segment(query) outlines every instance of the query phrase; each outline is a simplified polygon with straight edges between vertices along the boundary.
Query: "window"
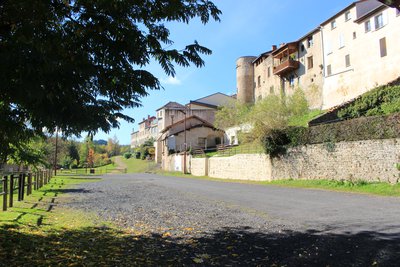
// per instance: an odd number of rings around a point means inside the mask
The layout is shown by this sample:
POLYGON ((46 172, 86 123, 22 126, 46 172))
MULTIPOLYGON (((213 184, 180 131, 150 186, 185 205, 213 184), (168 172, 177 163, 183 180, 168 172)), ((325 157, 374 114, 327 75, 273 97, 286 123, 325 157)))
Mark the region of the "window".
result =
POLYGON ((336 20, 333 20, 331 23, 331 28, 332 30, 336 28, 337 27, 336 20))
POLYGON ((331 54, 333 52, 332 49, 332 45, 330 41, 328 39, 326 42, 326 51, 327 55, 331 54))
POLYGON ((345 14, 345 21, 349 21, 351 19, 351 15, 350 11, 347 11, 345 14))
POLYGON ((305 47, 302 43, 301 48, 301 52, 304 52, 305 48, 305 47))
POLYGON ((357 37, 357 36, 356 32, 353 32, 353 39, 356 39, 357 37))
POLYGON ((332 70, 331 65, 328 65, 327 68, 327 74, 329 77, 332 73, 332 70))
POLYGON ((350 59, 350 55, 346 55, 345 58, 345 63, 346 67, 350 67, 351 66, 350 59))
POLYGON ((270 89, 270 94, 274 94, 274 86, 271 86, 270 89))
POLYGON ((380 42, 380 55, 381 57, 385 57, 387 54, 386 42, 386 38, 381 38, 379 42, 380 42))
POLYGON ((339 48, 343 48, 345 45, 344 35, 342 34, 340 34, 339 37, 339 48))
POLYGON ((382 13, 374 17, 375 25, 375 30, 377 30, 383 27, 384 26, 383 15, 382 13))
POLYGON ((365 30, 365 32, 370 32, 371 30, 371 23, 369 19, 368 22, 367 20, 364 24, 365 30))
POLYGON ((311 57, 307 57, 307 68, 309 69, 313 68, 313 56, 309 56, 311 57))
POLYGON ((261 85, 261 76, 258 76, 257 81, 258 87, 262 86, 261 85))
POLYGON ((267 76, 270 77, 271 75, 271 69, 272 68, 268 67, 267 72, 267 76))
POLYGON ((307 48, 309 48, 313 46, 313 37, 311 36, 307 38, 307 48))

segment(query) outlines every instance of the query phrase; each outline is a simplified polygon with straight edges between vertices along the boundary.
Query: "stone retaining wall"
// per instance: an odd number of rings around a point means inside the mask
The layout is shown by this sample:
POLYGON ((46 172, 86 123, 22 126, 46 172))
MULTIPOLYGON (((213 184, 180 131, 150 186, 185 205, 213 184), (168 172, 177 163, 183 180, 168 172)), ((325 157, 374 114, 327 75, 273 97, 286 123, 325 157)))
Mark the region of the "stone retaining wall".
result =
POLYGON ((291 178, 296 179, 320 179, 381 181, 395 183, 400 182, 400 172, 396 167, 396 163, 400 163, 400 139, 387 139, 385 140, 371 140, 348 142, 331 143, 312 145, 290 149, 284 157, 277 159, 270 159, 269 155, 259 154, 243 154, 230 157, 214 157, 206 159, 191 159, 190 170, 193 175, 200 176, 208 175, 215 178, 266 181, 291 178))

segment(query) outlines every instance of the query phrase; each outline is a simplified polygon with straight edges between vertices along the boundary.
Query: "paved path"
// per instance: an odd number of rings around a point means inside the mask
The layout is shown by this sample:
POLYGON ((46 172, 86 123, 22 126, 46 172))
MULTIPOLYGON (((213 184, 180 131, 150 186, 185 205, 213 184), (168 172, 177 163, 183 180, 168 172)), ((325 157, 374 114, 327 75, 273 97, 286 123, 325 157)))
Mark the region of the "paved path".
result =
MULTIPOLYGON (((396 266, 400 259, 400 198, 382 197, 317 190, 285 188, 281 187, 219 182, 203 180, 160 176, 151 174, 128 174, 126 175, 107 175, 102 182, 78 185, 83 189, 73 196, 71 206, 98 212, 103 217, 128 227, 162 235, 166 234, 181 238, 194 238, 205 246, 201 248, 209 253, 226 253, 221 247, 216 248, 218 242, 225 242, 221 235, 233 240, 244 239, 238 245, 238 249, 244 256, 241 262, 251 261, 247 252, 248 247, 261 247, 274 255, 276 261, 255 260, 256 264, 274 263, 293 265, 295 260, 307 265, 313 264, 324 265, 340 262, 340 265, 366 266, 378 263, 382 266, 396 266)), ((229 264, 233 262, 218 261, 218 263, 229 264)))

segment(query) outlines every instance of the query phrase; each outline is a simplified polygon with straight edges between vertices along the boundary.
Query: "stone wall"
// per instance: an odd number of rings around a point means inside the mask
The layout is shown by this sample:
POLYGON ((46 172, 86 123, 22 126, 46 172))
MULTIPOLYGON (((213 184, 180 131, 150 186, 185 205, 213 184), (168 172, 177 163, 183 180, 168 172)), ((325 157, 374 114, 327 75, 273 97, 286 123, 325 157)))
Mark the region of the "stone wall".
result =
POLYGON ((231 179, 250 180, 261 181, 266 180, 270 180, 271 174, 271 168, 270 163, 269 156, 262 154, 241 154, 230 157, 215 157, 209 158, 208 167, 208 174, 210 177, 226 179, 227 178, 231 179))
POLYGON ((293 178, 294 179, 321 179, 378 181, 395 183, 400 181, 400 172, 396 167, 396 163, 400 163, 400 139, 388 139, 384 140, 371 140, 348 142, 331 143, 305 146, 288 150, 287 155, 279 159, 270 159, 269 155, 257 154, 243 154, 230 157, 214 157, 206 159, 191 159, 191 171, 194 176, 205 176, 208 171, 208 176, 216 178, 264 181, 293 178))
POLYGON ((190 173, 195 176, 207 176, 208 174, 208 163, 209 159, 207 158, 191 158, 190 169, 190 173))
POLYGON ((285 157, 272 160, 272 179, 283 179, 287 178, 300 179, 333 179, 338 180, 342 179, 351 180, 380 181, 395 183, 399 181, 400 174, 395 165, 400 162, 400 139, 388 139, 384 140, 370 140, 322 144, 307 146, 291 149, 285 157))

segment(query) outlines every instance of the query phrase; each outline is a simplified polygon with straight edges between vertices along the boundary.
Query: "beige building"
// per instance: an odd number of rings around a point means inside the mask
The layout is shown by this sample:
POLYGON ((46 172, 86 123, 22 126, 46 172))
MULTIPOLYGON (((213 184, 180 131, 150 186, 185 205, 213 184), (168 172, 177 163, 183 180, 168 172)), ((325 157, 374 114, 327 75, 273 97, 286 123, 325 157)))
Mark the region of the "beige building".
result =
POLYGON ((397 43, 400 39, 400 21, 399 10, 386 6, 375 0, 361 0, 353 3, 298 40, 288 43, 283 43, 278 47, 274 45, 271 50, 262 54, 258 57, 247 56, 239 58, 236 63, 237 73, 237 88, 238 100, 245 103, 252 103, 260 100, 271 94, 291 95, 296 88, 300 88, 305 92, 311 108, 318 108, 327 109, 352 99, 378 85, 386 84, 400 76, 400 47, 397 43))
POLYGON ((224 131, 215 128, 212 124, 201 118, 195 115, 193 115, 177 122, 169 126, 162 130, 159 139, 160 142, 162 142, 162 149, 163 155, 168 155, 167 151, 181 152, 185 150, 185 143, 187 148, 197 149, 199 148, 205 150, 211 147, 214 147, 222 142, 224 137, 224 131))
POLYGON ((323 96, 323 108, 329 108, 352 99, 365 92, 379 85, 383 85, 394 80, 400 76, 400 46, 398 42, 400 41, 400 13, 397 9, 388 7, 377 1, 371 0, 355 2, 326 21, 322 23, 321 27, 324 40, 324 48, 325 74, 323 96))
POLYGON ((158 135, 158 123, 156 117, 152 116, 148 116, 148 118, 139 123, 139 130, 131 134, 131 148, 135 148, 138 147, 148 140, 153 139, 155 141, 158 135))

